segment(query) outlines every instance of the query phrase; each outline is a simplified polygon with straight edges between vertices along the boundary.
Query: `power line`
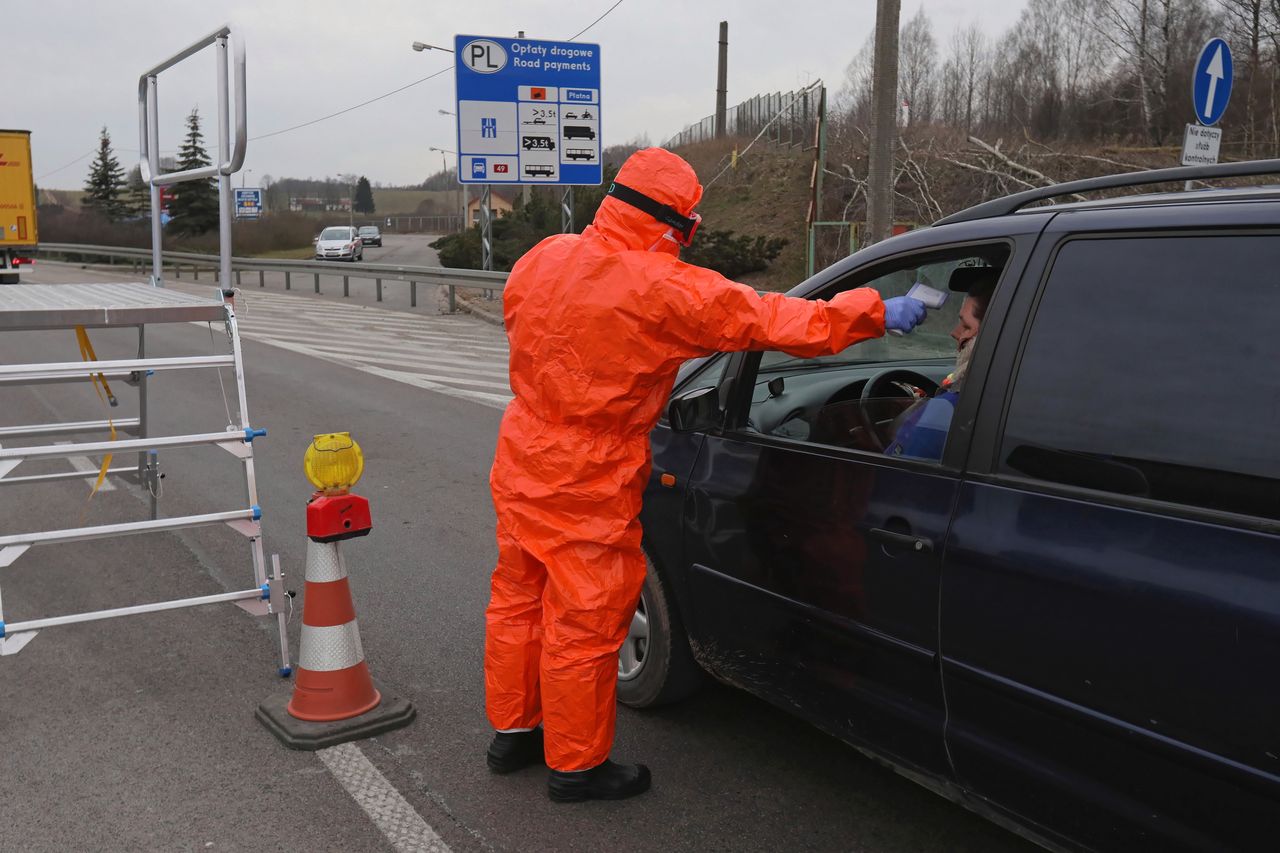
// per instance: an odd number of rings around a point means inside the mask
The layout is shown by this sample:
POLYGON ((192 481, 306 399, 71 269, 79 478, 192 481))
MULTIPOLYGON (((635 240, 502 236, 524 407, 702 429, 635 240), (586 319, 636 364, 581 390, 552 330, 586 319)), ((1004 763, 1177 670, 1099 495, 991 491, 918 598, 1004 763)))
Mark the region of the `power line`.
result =
MULTIPOLYGON (((36 177, 35 180, 38 181, 62 171, 72 166, 98 151, 97 147, 89 151, 64 165, 36 177)), ((137 152, 139 149, 125 148, 114 148, 114 150, 123 151, 130 151, 137 152)), ((172 153, 177 149, 162 149, 161 153, 172 153)))
POLYGON ((570 38, 566 41, 573 41, 591 29, 624 2, 624 0, 618 0, 613 5, 588 26, 570 38))
POLYGON ((363 102, 327 115, 287 128, 250 138, 250 141, 255 141, 286 133, 309 126, 352 111, 384 99, 412 87, 441 75, 452 69, 452 65, 434 73, 376 97, 363 102))
POLYGON ((45 173, 34 179, 37 181, 42 180, 47 177, 64 170, 95 153, 98 149, 96 147, 64 165, 53 170, 45 173))
MULTIPOLYGON (((310 126, 347 113, 379 101, 439 76, 453 69, 454 65, 448 67, 376 97, 327 115, 290 127, 253 137, 248 141, 255 141, 279 135, 310 126)), ((588 31, 598 24, 621 4, 625 0, 618 0, 614 4, 589 25, 566 41, 572 41, 588 31)))

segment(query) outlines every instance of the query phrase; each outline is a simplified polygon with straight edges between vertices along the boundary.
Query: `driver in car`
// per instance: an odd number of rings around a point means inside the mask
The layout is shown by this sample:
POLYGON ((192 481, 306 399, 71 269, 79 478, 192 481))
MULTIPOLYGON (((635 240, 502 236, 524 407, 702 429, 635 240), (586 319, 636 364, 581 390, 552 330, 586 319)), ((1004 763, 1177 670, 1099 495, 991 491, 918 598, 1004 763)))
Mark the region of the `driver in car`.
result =
POLYGON ((956 366, 953 372, 945 378, 932 398, 920 400, 900 416, 893 440, 885 450, 886 455, 907 458, 940 461, 951 421, 970 363, 981 324, 1000 273, 999 267, 961 267, 954 270, 949 280, 949 289, 965 293, 958 320, 950 334, 957 344, 956 366))

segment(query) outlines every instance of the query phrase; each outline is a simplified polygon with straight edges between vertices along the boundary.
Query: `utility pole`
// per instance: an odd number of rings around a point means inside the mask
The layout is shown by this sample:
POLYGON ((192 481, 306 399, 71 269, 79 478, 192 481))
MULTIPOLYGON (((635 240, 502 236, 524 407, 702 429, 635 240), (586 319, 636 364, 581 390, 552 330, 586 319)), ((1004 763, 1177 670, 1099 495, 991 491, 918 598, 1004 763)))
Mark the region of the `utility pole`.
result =
POLYGON ((722 21, 719 25, 719 41, 717 85, 715 117, 715 138, 722 138, 726 132, 727 106, 727 64, 728 42, 728 21, 722 21))
MULTIPOLYGON (((531 197, 531 186, 527 183, 522 186, 522 208, 527 209, 530 203, 531 197)), ((521 30, 517 33, 517 38, 521 39, 525 39, 525 31, 521 30)))
POLYGON ((893 169, 897 122, 900 0, 877 0, 877 9, 874 54, 871 132, 868 184, 868 217, 863 246, 883 240, 890 236, 893 217, 893 169))

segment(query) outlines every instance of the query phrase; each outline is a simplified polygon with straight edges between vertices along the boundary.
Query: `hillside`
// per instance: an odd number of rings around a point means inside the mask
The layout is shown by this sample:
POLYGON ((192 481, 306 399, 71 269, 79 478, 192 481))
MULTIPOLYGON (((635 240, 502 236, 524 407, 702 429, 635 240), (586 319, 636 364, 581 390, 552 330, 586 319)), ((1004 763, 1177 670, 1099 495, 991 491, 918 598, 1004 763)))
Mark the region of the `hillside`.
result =
MULTIPOLYGON (((940 127, 910 128, 902 137, 896 159, 894 217, 896 230, 923 227, 948 214, 983 201, 1030 188, 1094 176, 1177 166, 1180 147, 1106 143, 1045 144, 1025 135, 1011 143, 1002 139, 986 140, 940 127)), ((708 187, 699 209, 707 229, 787 238, 789 244, 767 270, 742 277, 743 282, 767 290, 784 290, 804 279, 807 237, 805 227, 813 151, 778 145, 762 140, 708 187)), ((828 141, 821 221, 848 222, 847 226, 824 226, 817 231, 817 270, 847 256, 851 237, 857 238, 866 215, 866 142, 863 134, 833 125, 828 141)), ((726 168, 736 144, 742 150, 751 140, 727 139, 700 142, 674 149, 692 164, 705 186, 726 168)), ((1180 184, 1124 190, 1118 194, 1181 189, 1180 184)), ((1245 178, 1220 182, 1226 185, 1257 183, 1245 178)))
POLYGON ((679 148, 677 152, 693 166, 704 186, 720 175, 705 191, 699 209, 705 229, 719 231, 731 231, 741 235, 786 238, 787 244, 767 270, 742 276, 742 282, 764 290, 787 290, 804 279, 807 236, 804 225, 809 196, 809 178, 814 154, 799 147, 775 146, 762 140, 739 162, 737 168, 728 168, 734 146, 744 148, 751 140, 724 139, 703 142, 679 148))

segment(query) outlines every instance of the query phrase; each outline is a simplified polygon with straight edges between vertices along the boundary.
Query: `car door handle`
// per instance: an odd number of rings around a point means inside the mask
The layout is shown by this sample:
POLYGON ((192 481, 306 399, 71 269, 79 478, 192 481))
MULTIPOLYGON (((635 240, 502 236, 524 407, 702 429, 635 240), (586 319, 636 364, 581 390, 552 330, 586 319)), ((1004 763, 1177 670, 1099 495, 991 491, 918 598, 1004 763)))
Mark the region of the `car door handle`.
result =
POLYGON ((930 539, 907 533, 902 533, 880 528, 873 528, 868 532, 871 537, 885 543, 909 549, 918 553, 929 553, 933 551, 933 544, 930 539))

